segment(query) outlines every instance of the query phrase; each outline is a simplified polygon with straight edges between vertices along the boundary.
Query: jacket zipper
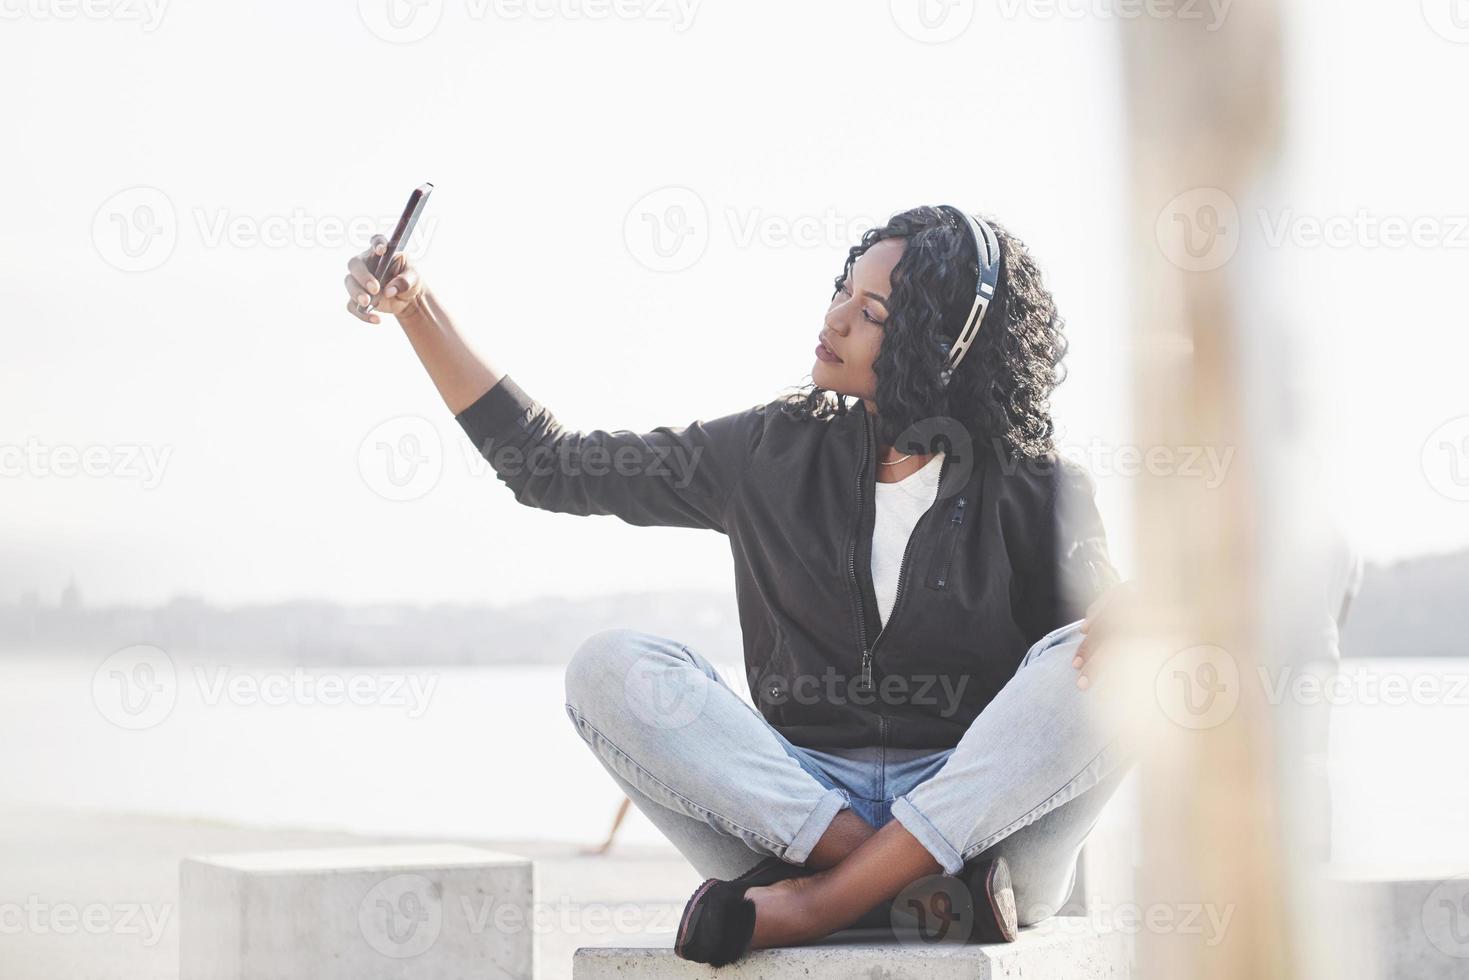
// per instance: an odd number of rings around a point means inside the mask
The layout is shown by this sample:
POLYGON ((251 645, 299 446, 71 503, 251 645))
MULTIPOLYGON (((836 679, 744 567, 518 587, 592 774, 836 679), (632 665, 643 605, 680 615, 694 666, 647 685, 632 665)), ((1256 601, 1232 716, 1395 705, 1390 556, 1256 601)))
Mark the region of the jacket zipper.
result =
POLYGON ((862 492, 867 466, 870 422, 863 406, 864 442, 857 478, 857 501, 856 516, 857 526, 853 536, 853 541, 849 559, 849 577, 856 602, 859 640, 862 648, 860 685, 865 690, 869 687, 871 680, 871 657, 866 638, 865 615, 862 603, 862 595, 856 572, 856 558, 861 530, 861 521, 863 510, 863 501, 862 492))
MULTIPOLYGON (((910 534, 901 560, 897 578, 897 586, 894 598, 894 602, 887 619, 864 659, 863 686, 867 690, 871 685, 871 672, 877 646, 899 609, 904 590, 904 571, 911 551, 913 540, 916 534, 910 534)), ((947 453, 942 463, 935 496, 941 495, 943 479, 949 463, 949 457, 947 453)))
POLYGON ((947 538, 941 545, 941 550, 936 556, 936 565, 931 584, 936 588, 944 588, 952 561, 953 550, 959 526, 963 524, 966 504, 966 497, 960 496, 956 501, 950 517, 947 538))
MULTIPOLYGON (((900 564, 894 601, 888 617, 870 647, 866 641, 865 618, 862 605, 862 595, 856 576, 856 563, 857 543, 855 534, 849 565, 849 569, 858 608, 859 637, 863 646, 860 683, 861 689, 865 692, 871 690, 874 651, 897 611, 903 594, 904 573, 911 549, 914 535, 910 534, 900 564)), ((861 490, 865 479, 868 442, 864 439, 862 463, 858 480, 858 534, 861 530, 861 490)), ((943 481, 949 464, 949 455, 945 454, 935 492, 937 497, 941 497, 943 481)), ((864 426, 869 424, 864 410, 864 426)))

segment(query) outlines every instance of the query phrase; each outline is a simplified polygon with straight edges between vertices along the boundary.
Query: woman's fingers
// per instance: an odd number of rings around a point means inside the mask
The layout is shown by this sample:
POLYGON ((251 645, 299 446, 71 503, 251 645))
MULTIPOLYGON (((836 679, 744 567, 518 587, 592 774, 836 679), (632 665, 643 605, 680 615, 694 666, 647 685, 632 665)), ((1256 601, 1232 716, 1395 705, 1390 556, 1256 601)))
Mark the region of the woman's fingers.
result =
POLYGON ((384 292, 386 298, 404 297, 413 295, 418 285, 419 280, 416 271, 411 268, 407 268, 390 280, 384 292))
POLYGON ((361 320, 368 323, 377 324, 381 322, 380 318, 377 314, 367 310, 357 304, 355 300, 349 300, 347 304, 348 311, 361 320))
POLYGON ((355 276, 349 274, 344 280, 344 284, 348 293, 351 302, 357 305, 365 307, 369 304, 371 297, 365 287, 359 282, 355 276))
POLYGON ((362 256, 354 256, 349 262, 349 276, 357 282, 359 286, 368 293, 375 294, 380 290, 381 285, 368 266, 362 256))
POLYGON ((381 323, 379 313, 386 315, 399 315, 415 301, 423 288, 417 272, 410 266, 402 252, 396 255, 379 276, 374 271, 387 248, 387 239, 381 235, 374 235, 367 249, 349 260, 348 272, 343 282, 349 297, 348 310, 364 322, 381 323))

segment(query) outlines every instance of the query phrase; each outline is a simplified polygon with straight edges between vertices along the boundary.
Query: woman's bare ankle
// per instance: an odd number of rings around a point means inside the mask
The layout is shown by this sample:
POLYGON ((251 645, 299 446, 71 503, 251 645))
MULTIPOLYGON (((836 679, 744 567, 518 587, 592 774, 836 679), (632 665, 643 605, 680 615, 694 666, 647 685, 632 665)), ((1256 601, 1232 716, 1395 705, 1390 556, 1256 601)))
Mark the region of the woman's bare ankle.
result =
POLYGON ((876 832, 874 828, 849 808, 839 811, 818 842, 812 849, 805 863, 805 867, 822 870, 834 867, 876 832))

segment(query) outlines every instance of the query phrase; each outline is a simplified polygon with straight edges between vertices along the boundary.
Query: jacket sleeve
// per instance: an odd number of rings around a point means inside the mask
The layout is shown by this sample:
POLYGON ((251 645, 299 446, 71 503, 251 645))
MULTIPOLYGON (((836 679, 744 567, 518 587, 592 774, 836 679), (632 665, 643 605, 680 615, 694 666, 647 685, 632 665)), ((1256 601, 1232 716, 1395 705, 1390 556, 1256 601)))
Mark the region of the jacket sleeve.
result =
POLYGON ((551 412, 507 375, 455 418, 471 441, 521 504, 549 511, 579 515, 613 515, 632 525, 707 528, 727 533, 723 513, 763 432, 765 406, 757 406, 717 418, 676 427, 662 426, 642 434, 626 430, 574 431, 563 426, 551 412))
POLYGON ((1021 625, 1032 642, 1060 626, 1084 618, 1087 609, 1096 599, 1121 580, 1109 556, 1105 530, 1095 500, 1095 483, 1085 469, 1059 456, 1048 478, 1048 490, 1036 537, 1035 563, 1028 578, 1021 625))

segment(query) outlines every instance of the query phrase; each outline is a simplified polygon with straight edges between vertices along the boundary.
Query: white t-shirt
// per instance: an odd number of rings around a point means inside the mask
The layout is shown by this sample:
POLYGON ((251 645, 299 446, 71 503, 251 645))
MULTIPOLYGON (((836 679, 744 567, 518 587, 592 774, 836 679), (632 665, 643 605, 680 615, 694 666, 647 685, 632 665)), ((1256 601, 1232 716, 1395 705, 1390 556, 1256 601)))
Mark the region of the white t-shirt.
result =
POLYGON ((893 483, 876 482, 874 531, 872 546, 872 576, 881 622, 886 622, 895 601, 903 555, 916 523, 932 505, 936 497, 943 453, 939 451, 922 468, 893 483))

